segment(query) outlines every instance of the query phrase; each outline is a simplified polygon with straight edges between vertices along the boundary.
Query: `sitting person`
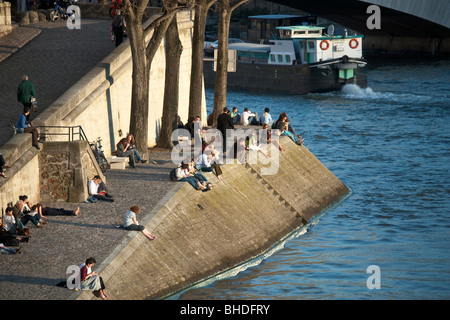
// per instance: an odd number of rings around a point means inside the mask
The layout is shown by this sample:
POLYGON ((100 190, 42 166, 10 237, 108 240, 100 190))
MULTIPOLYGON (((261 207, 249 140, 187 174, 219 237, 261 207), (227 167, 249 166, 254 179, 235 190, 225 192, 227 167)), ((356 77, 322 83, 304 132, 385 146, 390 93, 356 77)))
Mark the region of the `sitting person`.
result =
POLYGON ((23 210, 23 204, 24 206, 23 200, 18 200, 14 206, 12 207, 13 211, 13 213, 12 213, 15 219, 15 223, 17 224, 17 229, 18 229, 22 232, 23 232, 25 228, 23 224, 22 225, 23 210))
MULTIPOLYGON (((135 139, 133 134, 128 134, 127 137, 126 137, 129 144, 128 150, 133 150, 135 153, 135 158, 137 162, 146 163, 147 161, 148 160, 143 160, 140 154, 136 148, 136 146, 135 139)), ((155 164, 156 164, 156 161, 154 161, 149 157, 149 162, 155 164)))
POLYGON ((94 293, 98 293, 103 300, 106 300, 108 297, 105 290, 105 286, 103 282, 103 279, 99 276, 97 272, 94 272, 90 269, 95 265, 96 261, 94 258, 88 258, 80 267, 80 285, 82 290, 94 291, 94 293))
POLYGON ((213 169, 217 177, 220 181, 223 180, 222 173, 220 166, 216 161, 216 155, 214 150, 208 153, 210 154, 204 153, 201 154, 196 165, 198 169, 204 172, 213 172, 213 169))
POLYGON ((289 127, 289 119, 286 117, 284 117, 282 121, 278 124, 278 127, 281 133, 281 136, 287 136, 294 142, 299 145, 302 145, 303 141, 303 140, 301 137, 294 134, 288 129, 289 127))
POLYGON ((109 194, 105 184, 101 179, 100 175, 96 175, 93 179, 89 181, 88 186, 88 194, 96 199, 105 201, 114 202, 111 195, 109 194))
POLYGON ((261 116, 260 120, 262 125, 267 124, 268 126, 272 126, 273 120, 269 112, 270 112, 270 110, 267 106, 264 111, 265 111, 261 116))
MULTIPOLYGON (((281 151, 285 151, 285 148, 281 146, 277 140, 272 139, 272 132, 269 128, 268 124, 263 124, 263 130, 267 130, 267 142, 268 144, 272 143, 281 151)), ((276 130, 276 132, 278 132, 280 134, 279 130, 276 130)))
POLYGON ((158 237, 156 236, 151 234, 144 226, 140 225, 139 224, 136 218, 136 214, 140 214, 140 207, 136 205, 131 207, 129 211, 125 214, 124 221, 124 227, 126 230, 135 231, 139 231, 150 240, 154 240, 158 237))
POLYGON ((244 108, 244 111, 241 117, 241 124, 246 126, 249 125, 258 125, 259 123, 258 116, 257 112, 254 113, 250 112, 248 108, 244 108))
POLYGON ((196 165, 194 160, 193 158, 189 164, 189 174, 190 174, 198 179, 201 183, 203 185, 206 187, 210 187, 214 185, 210 182, 209 183, 207 179, 202 173, 197 170, 196 165))
POLYGON ((247 150, 259 151, 260 152, 265 156, 270 158, 270 154, 267 153, 262 150, 258 143, 255 130, 252 130, 251 134, 247 138, 246 140, 247 150))
MULTIPOLYGON (((130 144, 127 139, 128 138, 122 138, 118 143, 116 147, 117 147, 117 156, 120 157, 126 157, 130 158, 128 163, 131 168, 135 168, 135 164, 137 159, 136 152, 134 152, 138 150, 129 150, 130 144)), ((141 161, 139 153, 138 152, 139 161, 141 161)))
POLYGON ((196 190, 205 192, 210 190, 210 188, 201 183, 201 181, 197 178, 189 173, 189 164, 183 163, 182 162, 180 166, 176 168, 175 174, 177 181, 180 181, 187 182, 196 190))
POLYGON ((0 229, 4 229, 4 233, 0 231, 0 242, 7 242, 10 238, 15 239, 14 238, 20 241, 27 242, 28 242, 29 238, 28 236, 22 236, 18 235, 18 231, 22 227, 23 229, 23 227, 20 223, 20 226, 18 222, 15 218, 13 214, 13 208, 11 207, 7 207, 5 211, 5 214, 2 219, 2 224, 0 229))
POLYGON ((0 153, 0 176, 4 178, 7 178, 6 174, 4 173, 4 169, 9 168, 8 164, 7 166, 4 159, 2 155, 0 153))
POLYGON ((30 220, 36 227, 43 227, 44 223, 41 216, 37 211, 38 206, 37 205, 33 205, 30 211, 27 211, 22 219, 22 223, 25 227, 30 220))
POLYGON ((16 127, 17 132, 22 133, 31 133, 32 135, 32 146, 33 146, 38 150, 40 150, 39 143, 38 145, 39 134, 36 128, 32 126, 33 125, 27 123, 27 117, 30 113, 30 107, 24 106, 24 111, 19 117, 16 127))
POLYGON ((241 117, 240 113, 238 113, 238 109, 237 107, 233 107, 231 112, 230 115, 232 119, 234 124, 236 124, 240 123, 241 117))

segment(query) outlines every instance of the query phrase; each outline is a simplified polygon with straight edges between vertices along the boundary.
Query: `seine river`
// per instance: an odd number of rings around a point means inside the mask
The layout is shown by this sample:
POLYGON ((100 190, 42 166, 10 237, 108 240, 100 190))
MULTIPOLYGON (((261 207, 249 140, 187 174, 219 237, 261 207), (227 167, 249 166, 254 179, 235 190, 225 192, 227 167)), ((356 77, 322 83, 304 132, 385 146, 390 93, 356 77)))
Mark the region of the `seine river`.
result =
MULTIPOLYGON (((342 181, 352 190, 351 195, 333 208, 321 214, 306 231, 286 242, 282 248, 258 264, 229 277, 185 292, 178 299, 409 299, 450 299, 450 61, 414 60, 392 60, 386 61, 370 61, 367 69, 368 87, 363 89, 350 84, 338 92, 300 96, 282 96, 275 94, 254 94, 239 92, 228 92, 227 106, 237 106, 241 111, 246 107, 261 114, 267 105, 274 117, 285 110, 297 132, 302 134, 307 148, 342 181), (379 288, 367 288, 379 284, 379 288)), ((213 102, 213 90, 207 90, 207 110, 211 113, 213 102)))

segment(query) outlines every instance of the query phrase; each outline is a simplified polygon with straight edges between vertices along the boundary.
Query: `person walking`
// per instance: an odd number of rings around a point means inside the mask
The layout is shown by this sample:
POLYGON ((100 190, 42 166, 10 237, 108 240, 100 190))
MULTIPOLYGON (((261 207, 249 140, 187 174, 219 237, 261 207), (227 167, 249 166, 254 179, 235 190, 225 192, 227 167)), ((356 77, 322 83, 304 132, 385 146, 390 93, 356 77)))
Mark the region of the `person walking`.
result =
POLYGON ((114 18, 111 25, 111 31, 114 35, 115 39, 115 43, 116 47, 120 45, 122 43, 124 35, 124 29, 126 25, 124 17, 121 11, 121 10, 118 9, 114 18))
MULTIPOLYGON (((36 94, 34 86, 30 80, 29 82, 28 76, 24 75, 21 82, 18 87, 17 92, 17 98, 19 102, 23 104, 24 107, 29 107, 30 111, 31 110, 32 104, 32 99, 36 99, 36 94)), ((29 113, 26 120, 29 121, 29 113)))

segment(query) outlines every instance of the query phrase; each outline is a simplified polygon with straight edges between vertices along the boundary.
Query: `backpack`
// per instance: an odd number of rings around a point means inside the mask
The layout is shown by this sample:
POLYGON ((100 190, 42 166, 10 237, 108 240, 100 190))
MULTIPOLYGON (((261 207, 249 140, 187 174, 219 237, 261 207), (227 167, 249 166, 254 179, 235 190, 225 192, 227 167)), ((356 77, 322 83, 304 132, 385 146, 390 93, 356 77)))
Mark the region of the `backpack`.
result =
POLYGON ((171 170, 169 176, 170 176, 170 180, 173 181, 177 181, 176 172, 177 168, 175 168, 171 170))

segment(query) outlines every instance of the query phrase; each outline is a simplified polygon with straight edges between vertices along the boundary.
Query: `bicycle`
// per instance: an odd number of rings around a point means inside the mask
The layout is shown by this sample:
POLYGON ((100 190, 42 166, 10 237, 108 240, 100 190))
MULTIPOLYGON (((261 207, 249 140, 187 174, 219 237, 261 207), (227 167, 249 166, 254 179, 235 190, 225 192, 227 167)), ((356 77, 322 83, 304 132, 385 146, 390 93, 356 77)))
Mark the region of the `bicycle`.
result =
POLYGON ((122 0, 112 0, 113 5, 109 8, 109 14, 111 18, 114 18, 116 14, 116 10, 122 8, 122 0))
POLYGON ((102 139, 99 137, 97 140, 90 143, 89 144, 94 155, 97 161, 102 172, 106 171, 108 167, 108 162, 106 158, 102 149, 102 145, 101 143, 102 139))
MULTIPOLYGON (((50 20, 55 22, 59 20, 61 17, 63 20, 67 20, 72 14, 72 13, 66 13, 67 5, 69 1, 65 1, 63 0, 64 4, 64 8, 60 5, 58 0, 55 1, 55 6, 53 9, 50 13, 50 20)), ((76 3, 78 1, 71 1, 72 3, 76 3)))

